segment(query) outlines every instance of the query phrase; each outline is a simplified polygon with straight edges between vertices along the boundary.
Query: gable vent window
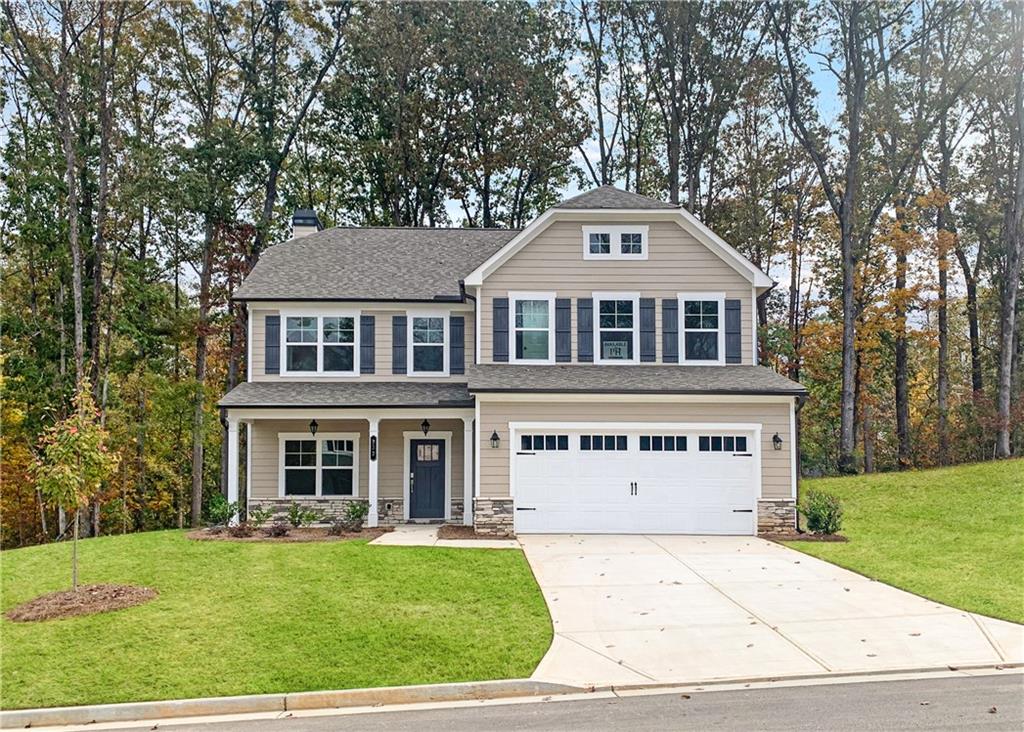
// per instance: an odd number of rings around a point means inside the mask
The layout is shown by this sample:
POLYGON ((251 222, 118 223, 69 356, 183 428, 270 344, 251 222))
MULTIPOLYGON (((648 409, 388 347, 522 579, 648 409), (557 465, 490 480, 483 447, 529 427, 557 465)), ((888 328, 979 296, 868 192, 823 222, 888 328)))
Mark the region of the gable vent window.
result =
POLYGON ((356 315, 309 316, 285 316, 284 341, 284 374, 308 374, 351 375, 356 372, 356 315))
POLYGON ((643 260, 647 259, 647 240, 648 226, 639 226, 619 225, 615 226, 583 226, 583 251, 584 259, 595 260, 638 259, 643 260))

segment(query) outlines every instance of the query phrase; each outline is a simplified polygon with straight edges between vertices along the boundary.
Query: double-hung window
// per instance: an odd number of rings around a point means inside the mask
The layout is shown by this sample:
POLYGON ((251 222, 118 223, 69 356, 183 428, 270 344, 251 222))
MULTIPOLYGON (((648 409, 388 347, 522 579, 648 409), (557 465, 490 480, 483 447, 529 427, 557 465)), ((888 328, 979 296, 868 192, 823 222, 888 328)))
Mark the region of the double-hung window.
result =
POLYGON ((283 497, 338 497, 358 495, 358 469, 357 462, 358 436, 354 434, 331 434, 314 437, 298 434, 281 434, 280 439, 281 472, 279 493, 283 497))
POLYGON ((639 296, 631 293, 594 294, 594 334, 596 359, 598 363, 637 363, 638 342, 639 296))
POLYGON ((647 247, 648 227, 644 226, 618 225, 583 226, 583 259, 591 260, 648 259, 647 247))
POLYGON ((410 375, 424 375, 445 376, 448 372, 448 316, 443 314, 411 314, 408 319, 408 347, 411 358, 410 375))
POLYGON ((509 293, 509 297, 513 320, 510 332, 510 351, 513 362, 553 363, 555 334, 553 325, 555 296, 551 293, 509 293))
POLYGON ((681 362, 693 364, 724 364, 724 295, 720 293, 684 293, 679 295, 679 309, 681 314, 680 335, 680 352, 682 356, 681 362))
POLYGON ((352 314, 324 316, 300 315, 286 315, 284 333, 284 374, 297 374, 354 375, 357 369, 357 316, 352 314))

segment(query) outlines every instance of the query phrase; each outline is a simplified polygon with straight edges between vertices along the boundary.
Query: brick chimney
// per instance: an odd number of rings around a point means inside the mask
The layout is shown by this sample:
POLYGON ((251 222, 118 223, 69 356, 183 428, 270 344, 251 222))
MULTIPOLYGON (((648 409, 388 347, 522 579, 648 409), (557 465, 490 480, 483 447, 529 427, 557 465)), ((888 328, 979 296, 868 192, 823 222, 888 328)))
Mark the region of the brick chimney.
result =
POLYGON ((322 227, 316 214, 312 209, 296 209, 293 215, 292 222, 292 238, 298 238, 321 231, 322 227))

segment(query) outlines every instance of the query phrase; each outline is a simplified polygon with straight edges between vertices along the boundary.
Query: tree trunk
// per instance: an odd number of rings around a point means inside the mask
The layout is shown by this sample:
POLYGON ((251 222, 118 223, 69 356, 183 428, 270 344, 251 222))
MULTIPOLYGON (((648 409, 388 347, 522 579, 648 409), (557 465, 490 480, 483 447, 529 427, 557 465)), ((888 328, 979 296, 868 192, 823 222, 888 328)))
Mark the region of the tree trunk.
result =
POLYGON ((77 553, 77 546, 79 535, 79 518, 80 510, 76 508, 73 525, 72 564, 72 590, 78 591, 78 576, 77 553))
MULTIPOLYGON (((911 441, 910 432, 908 342, 906 327, 907 308, 905 302, 908 262, 906 249, 901 242, 897 245, 896 260, 896 273, 894 286, 896 298, 894 310, 895 332, 894 360, 895 374, 895 401, 897 444, 897 461, 898 469, 905 470, 911 467, 911 441)), ((902 230, 904 226, 904 215, 900 204, 896 209, 897 227, 902 230)))
POLYGON ((978 318, 977 284, 976 269, 972 269, 965 252, 958 244, 954 250, 964 275, 966 294, 966 306, 968 318, 971 360, 971 368, 972 390, 975 401, 983 394, 983 376, 980 349, 980 332, 978 318))
POLYGON ((210 285, 212 276, 214 228, 211 215, 207 213, 207 218, 204 229, 204 246, 200 278, 199 307, 196 346, 195 376, 196 382, 193 409, 192 490, 191 522, 192 528, 199 528, 201 520, 203 489, 204 437, 204 410, 208 328, 210 301, 210 285))

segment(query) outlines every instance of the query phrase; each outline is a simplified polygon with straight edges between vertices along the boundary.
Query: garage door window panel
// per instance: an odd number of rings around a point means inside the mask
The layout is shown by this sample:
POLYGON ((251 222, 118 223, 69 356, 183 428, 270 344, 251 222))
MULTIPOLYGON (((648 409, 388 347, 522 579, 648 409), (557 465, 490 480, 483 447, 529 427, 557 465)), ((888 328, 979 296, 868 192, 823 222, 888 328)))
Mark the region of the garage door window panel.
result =
POLYGON ((521 450, 526 451, 568 451, 568 435, 522 435, 520 439, 521 450))
POLYGON ((673 452, 677 451, 682 452, 687 450, 687 439, 685 435, 641 435, 639 439, 639 448, 641 452, 673 452))
POLYGON ((739 453, 748 453, 748 440, 746 436, 701 435, 698 440, 698 448, 700 452, 716 452, 739 453))
POLYGON ((628 436, 624 435, 581 435, 580 440, 580 449, 583 451, 624 451, 628 450, 628 436))

